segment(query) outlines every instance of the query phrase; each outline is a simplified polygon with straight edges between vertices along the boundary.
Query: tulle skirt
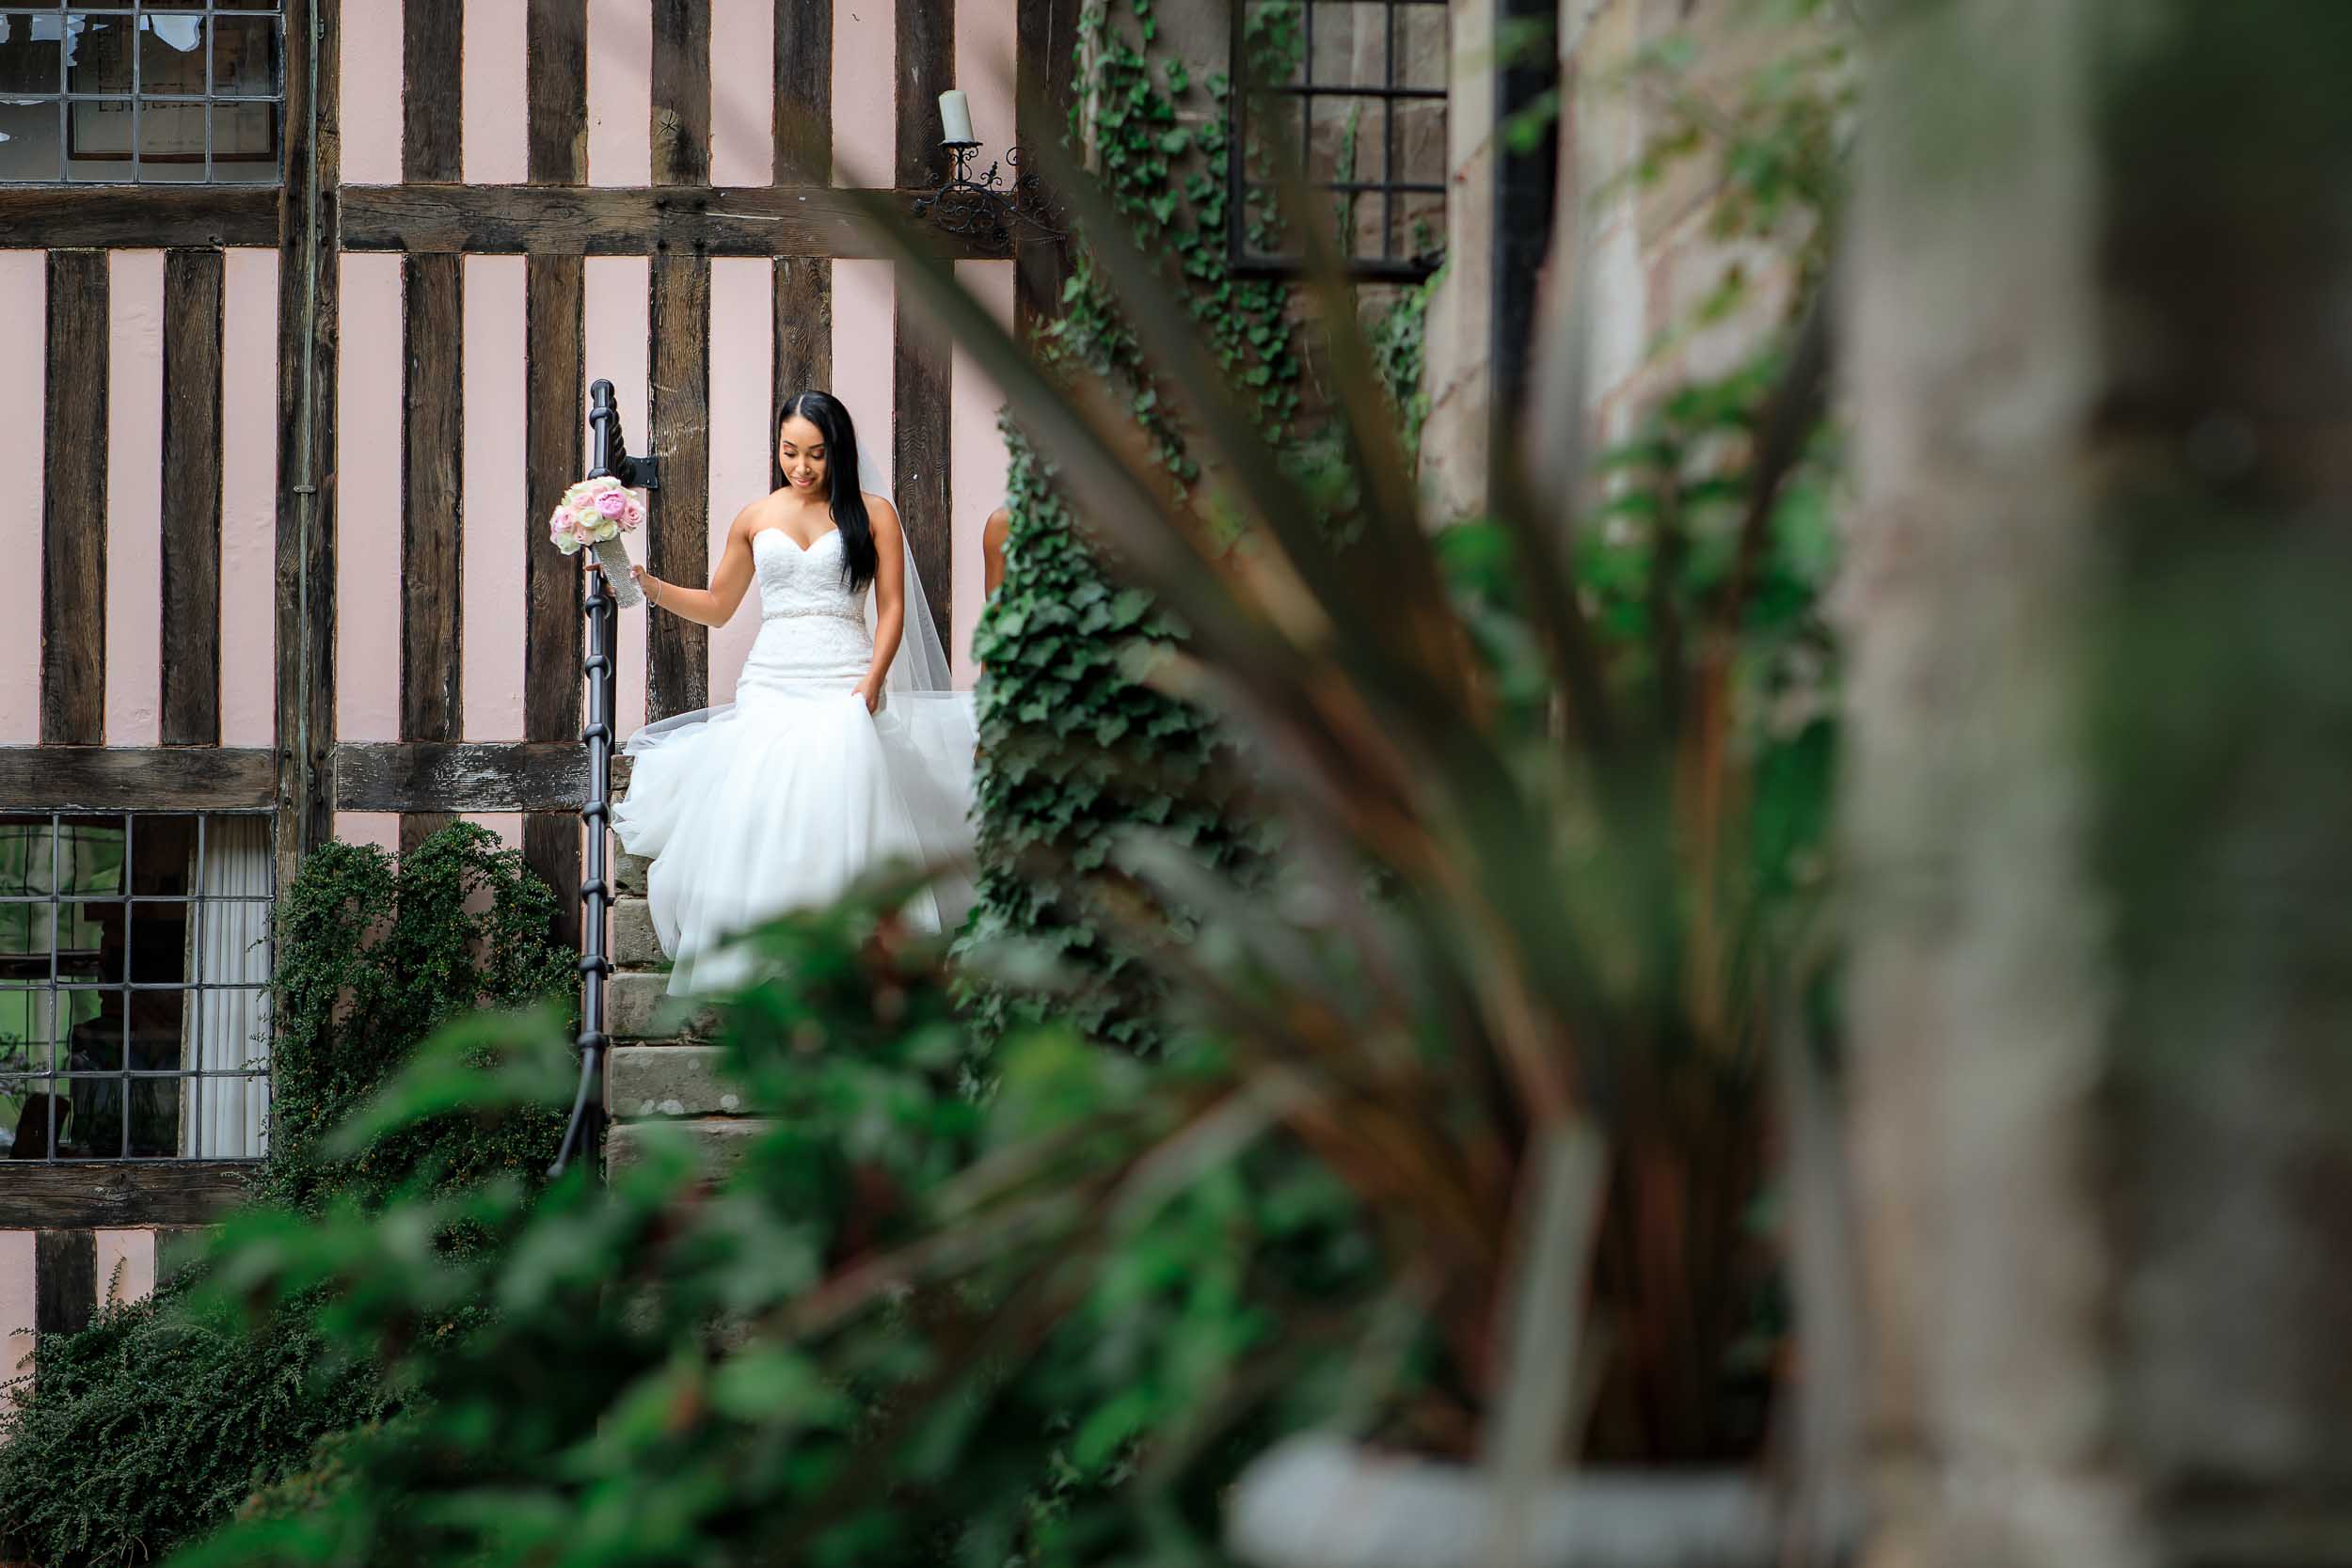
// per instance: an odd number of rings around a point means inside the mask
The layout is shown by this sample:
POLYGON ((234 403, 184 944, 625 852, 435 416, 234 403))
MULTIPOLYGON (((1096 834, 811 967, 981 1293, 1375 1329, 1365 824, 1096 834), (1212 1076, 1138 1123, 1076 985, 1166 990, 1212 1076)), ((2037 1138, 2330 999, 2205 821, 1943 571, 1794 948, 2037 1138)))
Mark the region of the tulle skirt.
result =
MULTIPOLYGON (((612 829, 628 852, 649 857, 648 903, 661 948, 675 961, 672 992, 722 990, 752 976, 749 956, 723 949, 728 939, 785 911, 828 903, 857 878, 889 861, 926 866, 961 861, 969 853, 975 724, 970 695, 962 692, 889 692, 875 714, 842 681, 788 685, 752 679, 740 685, 737 704, 674 718, 638 732, 625 748, 635 761, 627 798, 613 811, 612 829)), ((908 908, 909 917, 930 928, 948 931, 961 924, 971 898, 968 880, 955 874, 939 879, 908 908)))

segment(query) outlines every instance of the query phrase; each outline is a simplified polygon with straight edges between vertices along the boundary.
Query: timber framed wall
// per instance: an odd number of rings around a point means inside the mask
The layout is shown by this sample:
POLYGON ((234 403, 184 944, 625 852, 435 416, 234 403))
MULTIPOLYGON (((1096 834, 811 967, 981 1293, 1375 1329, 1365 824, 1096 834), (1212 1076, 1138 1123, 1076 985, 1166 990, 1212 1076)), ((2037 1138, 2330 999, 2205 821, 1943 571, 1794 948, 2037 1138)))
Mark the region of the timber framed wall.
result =
MULTIPOLYGON (((665 467, 643 552, 664 576, 700 581, 736 508, 770 486, 774 407, 804 385, 839 391, 887 468, 961 673, 979 599, 978 530, 1004 484, 994 390, 907 309, 891 269, 849 225, 839 185, 935 183, 938 90, 964 87, 993 157, 1014 139, 1014 86, 1066 103, 1078 0, 288 0, 282 187, 0 186, 0 423, 34 436, 0 478, 0 536, 20 570, 0 574, 0 811, 272 812, 279 884, 329 835, 407 846, 456 815, 481 819, 518 847, 575 911, 580 840, 579 566, 547 548, 537 523, 582 465, 585 379, 614 379, 633 445, 651 439, 665 467)), ((199 1222, 237 1188, 235 1164, 55 1164, 0 1160, 0 1336, 81 1321, 98 1296, 152 1279, 155 1233, 199 1222), (18 1252, 36 1262, 21 1291, 6 1281, 18 1252)), ((623 726, 730 697, 756 617, 713 633, 636 610, 623 625, 623 726)), ((1036 320, 1058 297, 1059 257, 1042 249, 1015 257, 955 251, 959 272, 1009 319, 1036 320)))

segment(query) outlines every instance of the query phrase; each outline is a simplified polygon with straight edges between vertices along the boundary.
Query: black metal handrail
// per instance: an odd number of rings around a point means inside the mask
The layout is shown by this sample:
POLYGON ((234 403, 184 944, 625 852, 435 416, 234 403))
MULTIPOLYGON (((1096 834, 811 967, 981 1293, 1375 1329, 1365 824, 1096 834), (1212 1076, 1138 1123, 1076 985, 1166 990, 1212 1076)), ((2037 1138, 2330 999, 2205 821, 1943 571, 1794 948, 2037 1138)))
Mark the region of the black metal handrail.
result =
MULTIPOLYGON (((616 665, 617 602, 592 557, 584 572, 586 721, 582 735, 589 761, 587 797, 580 812, 587 830, 581 896, 580 1081, 567 1126, 550 1177, 561 1177, 576 1154, 600 1147, 604 1118, 604 1066, 612 1042, 606 1028, 606 987, 613 966, 605 945, 612 897, 609 848, 612 751, 616 722, 616 665)), ((590 387, 591 478, 612 476, 630 487, 655 488, 660 481, 654 458, 629 456, 611 382, 599 378, 590 387)))

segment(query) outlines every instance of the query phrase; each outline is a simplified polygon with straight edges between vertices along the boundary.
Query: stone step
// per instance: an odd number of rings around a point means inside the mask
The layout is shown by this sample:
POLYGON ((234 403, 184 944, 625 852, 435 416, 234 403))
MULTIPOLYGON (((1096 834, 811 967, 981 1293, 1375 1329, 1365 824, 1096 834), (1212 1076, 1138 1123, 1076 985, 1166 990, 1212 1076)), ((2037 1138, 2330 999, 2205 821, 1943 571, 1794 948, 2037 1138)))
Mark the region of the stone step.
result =
POLYGON ((655 1119, 742 1115, 750 1108, 739 1089, 722 1076, 725 1053, 716 1046, 669 1043, 616 1046, 610 1058, 607 1085, 608 1105, 612 1115, 618 1119, 655 1119))
POLYGON ((605 1150, 608 1171, 619 1172, 644 1159, 648 1138, 686 1139, 697 1151, 706 1170, 715 1177, 728 1174, 756 1140, 771 1132, 778 1124, 771 1119, 726 1117, 674 1122, 623 1122, 612 1125, 606 1134, 605 1150))
POLYGON ((718 1032, 718 1018, 709 1008, 668 996, 668 974, 651 972, 625 972, 612 974, 607 985, 607 1031, 618 1041, 640 1041, 707 1037, 718 1032))
POLYGON ((663 959, 646 899, 635 896, 623 896, 615 901, 611 917, 612 958, 623 970, 648 968, 661 963, 663 959))

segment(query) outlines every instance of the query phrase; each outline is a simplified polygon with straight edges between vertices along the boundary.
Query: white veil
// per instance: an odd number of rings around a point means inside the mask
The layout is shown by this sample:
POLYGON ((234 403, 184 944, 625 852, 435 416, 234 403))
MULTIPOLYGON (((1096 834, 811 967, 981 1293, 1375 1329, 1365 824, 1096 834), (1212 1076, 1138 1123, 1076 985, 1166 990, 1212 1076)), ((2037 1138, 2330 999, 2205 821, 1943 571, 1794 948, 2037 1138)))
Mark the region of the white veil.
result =
MULTIPOLYGON (((899 647, 885 676, 884 692, 891 695, 919 695, 929 693, 953 693, 952 668, 930 609, 902 516, 900 529, 904 560, 904 618, 899 647)), ((860 442, 857 482, 862 491, 895 502, 895 498, 869 448, 860 442)), ((865 603, 869 632, 875 628, 878 619, 877 597, 869 593, 865 603)))

